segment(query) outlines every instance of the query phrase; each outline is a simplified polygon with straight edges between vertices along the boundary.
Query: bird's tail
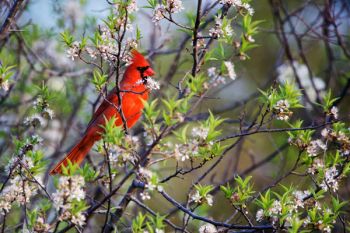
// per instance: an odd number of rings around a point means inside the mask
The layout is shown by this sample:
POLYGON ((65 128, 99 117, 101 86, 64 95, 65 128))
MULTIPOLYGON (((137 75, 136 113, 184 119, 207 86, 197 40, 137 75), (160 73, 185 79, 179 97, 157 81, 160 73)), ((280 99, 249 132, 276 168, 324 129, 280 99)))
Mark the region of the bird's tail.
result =
POLYGON ((94 144, 95 140, 91 137, 89 135, 85 135, 80 141, 80 142, 75 145, 64 159, 59 162, 50 172, 50 175, 58 174, 62 174, 62 166, 67 166, 69 160, 71 163, 80 165, 83 160, 94 144))

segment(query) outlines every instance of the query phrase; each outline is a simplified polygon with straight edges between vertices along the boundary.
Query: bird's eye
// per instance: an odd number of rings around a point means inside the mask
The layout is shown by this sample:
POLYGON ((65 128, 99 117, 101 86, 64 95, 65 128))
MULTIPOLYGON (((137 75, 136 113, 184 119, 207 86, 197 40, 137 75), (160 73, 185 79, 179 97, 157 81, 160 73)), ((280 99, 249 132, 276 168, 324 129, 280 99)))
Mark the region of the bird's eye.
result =
POLYGON ((144 72, 149 68, 149 66, 146 66, 142 67, 137 67, 137 71, 138 70, 143 73, 144 72))

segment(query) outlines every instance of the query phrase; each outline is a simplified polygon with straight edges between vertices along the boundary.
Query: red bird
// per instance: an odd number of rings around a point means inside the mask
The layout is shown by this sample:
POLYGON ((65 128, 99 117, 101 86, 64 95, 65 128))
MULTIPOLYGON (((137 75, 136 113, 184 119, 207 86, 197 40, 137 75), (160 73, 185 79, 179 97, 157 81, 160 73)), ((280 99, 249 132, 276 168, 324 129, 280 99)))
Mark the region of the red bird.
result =
MULTIPOLYGON (((121 106, 128 128, 133 127, 140 117, 143 109, 143 101, 148 99, 149 90, 146 86, 147 82, 147 77, 155 74, 151 68, 149 62, 144 58, 145 57, 134 49, 131 54, 133 55, 132 64, 127 67, 120 84, 121 106)), ((102 127, 108 119, 109 121, 114 115, 116 118, 115 124, 122 127, 123 123, 116 106, 119 106, 118 99, 115 87, 109 94, 99 107, 93 115, 92 119, 88 125, 84 135, 80 141, 75 145, 62 161, 59 162, 50 172, 50 174, 62 174, 62 165, 67 166, 69 159, 72 163, 80 165, 81 163, 96 141, 101 140, 101 134, 104 131, 102 127)))

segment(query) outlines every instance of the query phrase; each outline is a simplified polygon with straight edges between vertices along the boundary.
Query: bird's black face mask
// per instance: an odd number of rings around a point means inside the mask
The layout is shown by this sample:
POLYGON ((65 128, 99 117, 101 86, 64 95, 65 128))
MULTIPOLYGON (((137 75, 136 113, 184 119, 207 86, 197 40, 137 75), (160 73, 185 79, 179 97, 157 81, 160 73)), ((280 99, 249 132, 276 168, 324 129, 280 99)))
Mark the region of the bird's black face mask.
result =
POLYGON ((150 68, 150 66, 145 66, 143 67, 137 67, 137 70, 140 72, 143 84, 146 85, 147 83, 147 79, 149 77, 144 74, 146 71, 146 70, 150 68))

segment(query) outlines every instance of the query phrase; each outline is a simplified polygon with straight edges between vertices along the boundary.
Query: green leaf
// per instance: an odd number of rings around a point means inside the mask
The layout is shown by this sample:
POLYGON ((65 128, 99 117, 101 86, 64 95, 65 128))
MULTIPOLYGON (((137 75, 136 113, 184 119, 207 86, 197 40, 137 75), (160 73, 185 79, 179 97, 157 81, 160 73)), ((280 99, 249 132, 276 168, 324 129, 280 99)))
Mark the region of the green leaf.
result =
POLYGON ((94 85, 95 85, 96 90, 101 91, 103 87, 106 83, 108 78, 108 75, 102 73, 98 70, 96 68, 93 72, 93 80, 92 80, 94 85))
POLYGON ((63 41, 68 47, 71 47, 74 41, 74 38, 69 31, 70 30, 67 30, 61 33, 60 34, 63 41))

